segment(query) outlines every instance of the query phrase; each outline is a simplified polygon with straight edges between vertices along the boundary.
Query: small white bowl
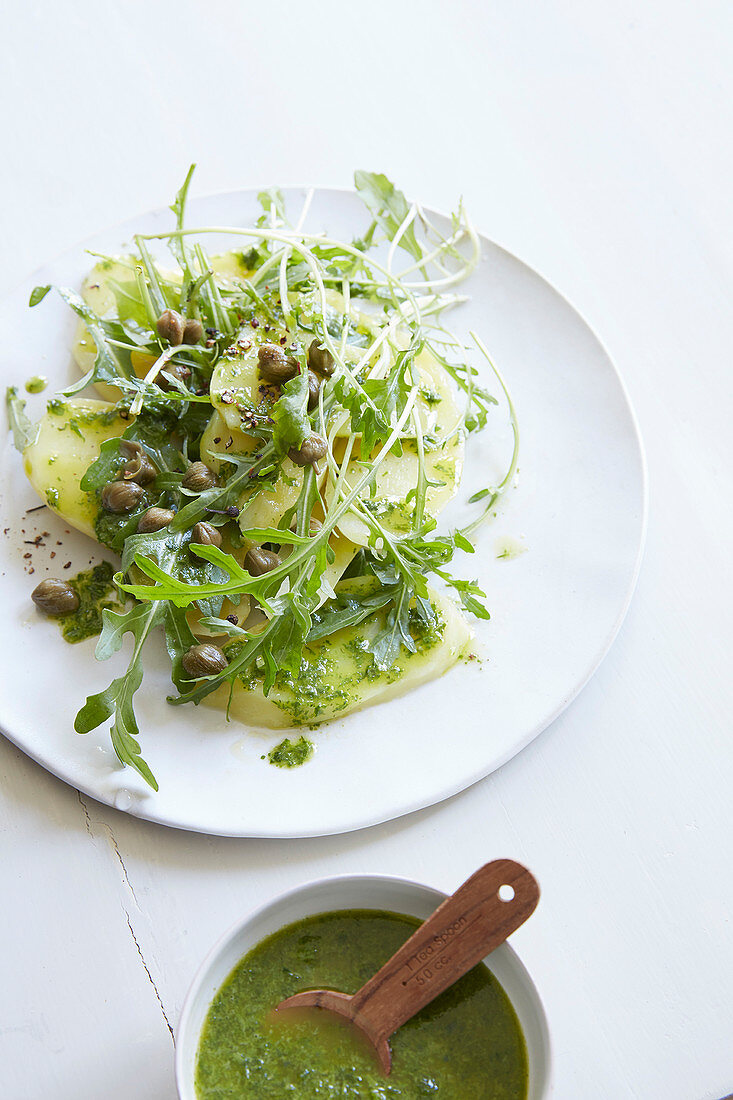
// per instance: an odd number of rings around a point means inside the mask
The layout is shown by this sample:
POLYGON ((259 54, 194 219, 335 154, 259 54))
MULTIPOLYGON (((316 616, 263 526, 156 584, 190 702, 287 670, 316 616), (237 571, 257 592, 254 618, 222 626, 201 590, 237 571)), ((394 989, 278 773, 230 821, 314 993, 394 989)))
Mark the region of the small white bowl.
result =
MULTIPOLYGON (((333 910, 352 909, 372 909, 392 911, 426 919, 446 897, 441 891, 404 879, 374 875, 341 876, 309 882, 275 898, 252 912, 225 934, 210 952, 196 975, 185 1000, 177 1029, 175 1066, 179 1100, 195 1100, 195 1063, 200 1034, 212 1000, 223 983, 242 958, 258 943, 284 926, 300 919, 333 910)), ((544 1008, 532 979, 512 948, 506 942, 484 960, 501 984, 515 1009, 526 1040, 529 1063, 529 1081, 528 1100, 544 1100, 549 1094, 551 1062, 549 1033, 544 1008)))

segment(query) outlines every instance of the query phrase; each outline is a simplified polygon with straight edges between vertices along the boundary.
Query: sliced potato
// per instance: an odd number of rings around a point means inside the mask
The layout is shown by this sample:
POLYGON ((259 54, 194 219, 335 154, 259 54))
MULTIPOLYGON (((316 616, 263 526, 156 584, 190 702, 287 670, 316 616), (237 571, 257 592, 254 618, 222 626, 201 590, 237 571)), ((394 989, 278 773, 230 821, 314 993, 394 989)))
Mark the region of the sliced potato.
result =
MULTIPOLYGON (((465 652, 473 635, 462 614, 448 598, 431 590, 430 598, 442 625, 414 655, 402 652, 396 666, 386 673, 375 671, 371 657, 363 648, 364 640, 374 636, 384 624, 384 612, 377 612, 372 619, 305 647, 300 676, 295 684, 280 683, 265 698, 260 680, 254 679, 246 684, 237 680, 232 697, 230 715, 247 725, 276 729, 312 725, 401 695, 446 672, 465 652)), ((226 684, 205 699, 207 704, 226 709, 229 699, 229 688, 226 684)), ((363 577, 347 583, 357 588, 363 577)))
MULTIPOLYGON (((239 499, 239 506, 241 510, 239 521, 242 530, 257 527, 277 527, 285 512, 296 504, 302 486, 303 470, 286 457, 281 464, 281 474, 273 490, 246 490, 239 499)), ((212 468, 218 471, 222 464, 216 455, 248 455, 256 448, 256 441, 236 427, 231 429, 218 410, 212 417, 202 437, 200 451, 212 468)), ((319 488, 325 483, 326 472, 323 468, 318 480, 319 488)))
MULTIPOLYGON (((413 441, 404 440, 402 456, 391 453, 384 459, 376 474, 374 495, 370 496, 368 488, 360 497, 364 507, 373 513, 383 527, 391 534, 402 535, 410 531, 415 506, 414 491, 417 485, 419 466, 417 450, 413 441)), ((456 494, 462 473, 465 442, 460 434, 456 434, 441 446, 425 451, 426 476, 428 480, 437 484, 427 487, 425 513, 434 519, 456 494)), ((346 538, 361 545, 368 545, 370 530, 368 524, 355 513, 348 511, 339 522, 338 529, 346 538)), ((353 488, 365 470, 359 459, 351 459, 346 468, 346 486, 353 488)), ((332 499, 333 491, 326 488, 327 499, 332 499)))
MULTIPOLYGON (((123 257, 100 260, 92 269, 83 281, 81 293, 84 300, 98 316, 103 317, 116 312, 116 299, 110 284, 128 282, 134 278, 135 257, 123 257)), ((96 346, 84 323, 79 321, 72 349, 73 357, 82 375, 86 374, 93 366, 96 354, 96 346)), ((232 277, 224 282, 235 281, 236 276, 246 276, 247 271, 241 252, 232 251, 210 258, 212 269, 223 275, 232 277)), ((131 357, 132 367, 138 377, 143 378, 155 361, 154 357, 142 352, 132 352, 131 357)), ((120 392, 118 388, 104 383, 99 383, 94 387, 104 399, 113 402, 119 399, 120 392)), ((170 282, 181 283, 181 270, 160 267, 161 274, 170 282)))
MULTIPOLYGON (((134 262, 131 257, 121 257, 117 259, 100 260, 92 269, 82 283, 81 293, 84 300, 98 316, 103 317, 115 310, 117 301, 109 283, 129 281, 133 274, 133 269, 130 265, 134 262)), ((72 348, 72 354, 81 374, 86 374, 93 367, 97 349, 94 341, 83 322, 79 320, 72 348)), ((100 382, 94 387, 105 400, 113 402, 119 399, 120 393, 118 388, 100 382)), ((140 368, 135 370, 141 378, 149 367, 142 368, 142 363, 140 368)))
POLYGON ((93 495, 82 490, 79 483, 87 469, 98 456, 101 445, 105 440, 119 436, 130 426, 131 418, 123 419, 115 413, 109 403, 92 399, 75 398, 65 401, 52 402, 52 411, 47 412, 40 422, 37 438, 23 452, 24 469, 32 485, 47 505, 73 527, 93 537, 98 505, 93 495))
MULTIPOLYGON (((221 359, 215 368, 211 383, 212 401, 230 427, 236 429, 242 426, 239 404, 265 409, 269 408, 280 395, 280 387, 261 381, 258 369, 258 350, 261 343, 274 342, 287 348, 296 336, 306 348, 312 338, 312 333, 307 331, 292 332, 282 324, 274 324, 267 330, 258 328, 239 341, 239 353, 221 359)), ((353 327, 374 335, 379 331, 373 318, 352 308, 350 314, 353 327)), ((337 316, 344 313, 343 295, 329 289, 326 293, 327 304, 337 316)), ((361 358, 364 349, 348 343, 343 351, 346 363, 355 364, 361 358)), ((313 295, 300 295, 298 302, 306 322, 313 302, 313 295)))
POLYGON ((423 351, 415 360, 420 378, 420 388, 416 402, 416 407, 419 413, 422 433, 444 438, 451 434, 462 419, 462 413, 456 401, 455 391, 452 380, 442 365, 428 351, 423 351))
POLYGON ((212 402, 228 427, 234 430, 241 430, 243 422, 239 406, 256 408, 264 412, 268 410, 280 396, 279 387, 262 381, 259 376, 257 354, 260 341, 253 337, 238 345, 240 349, 236 355, 222 357, 215 368, 212 376, 210 390, 212 402))

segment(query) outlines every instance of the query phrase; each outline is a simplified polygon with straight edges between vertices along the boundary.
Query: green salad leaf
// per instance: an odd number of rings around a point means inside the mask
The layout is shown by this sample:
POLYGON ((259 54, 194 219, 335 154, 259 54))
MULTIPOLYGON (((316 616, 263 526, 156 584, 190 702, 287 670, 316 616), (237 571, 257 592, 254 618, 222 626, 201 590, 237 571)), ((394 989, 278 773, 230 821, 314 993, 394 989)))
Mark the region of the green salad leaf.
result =
POLYGON ((21 453, 35 440, 39 427, 31 422, 25 411, 26 401, 20 398, 16 387, 8 387, 6 391, 6 406, 8 415, 9 425, 13 435, 13 442, 16 449, 21 453))
POLYGON ((142 756, 138 739, 140 731, 134 714, 133 699, 143 680, 144 668, 142 656, 143 646, 155 628, 161 624, 165 615, 165 607, 161 605, 140 603, 122 614, 107 610, 103 612, 104 627, 96 652, 98 659, 105 659, 121 647, 124 633, 131 632, 134 640, 133 653, 126 673, 113 681, 105 690, 89 697, 76 717, 75 728, 78 733, 89 733, 112 717, 113 721, 110 732, 113 747, 120 762, 132 766, 154 790, 158 790, 157 781, 142 756))

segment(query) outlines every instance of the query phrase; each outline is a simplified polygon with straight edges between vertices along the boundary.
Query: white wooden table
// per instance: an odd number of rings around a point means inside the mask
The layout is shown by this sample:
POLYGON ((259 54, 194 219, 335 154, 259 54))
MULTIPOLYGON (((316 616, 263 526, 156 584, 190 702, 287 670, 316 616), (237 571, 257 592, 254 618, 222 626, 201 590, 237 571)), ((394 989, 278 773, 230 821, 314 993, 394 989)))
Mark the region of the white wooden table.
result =
MULTIPOLYGON (((241 3, 230 0, 53 4, 39 0, 4 12, 1 80, 4 170, 0 177, 1 291, 93 230, 170 200, 191 158, 199 160, 196 193, 265 183, 347 185, 354 166, 383 170, 425 204, 448 209, 461 189, 477 224, 560 287, 600 333, 626 378, 645 436, 651 477, 651 514, 645 563, 630 614, 606 662, 570 709, 528 749, 497 774, 441 806, 358 834, 307 841, 242 841, 190 835, 142 823, 81 798, 0 738, 1 826, 0 1094, 4 1100, 173 1100, 172 1034, 188 982, 211 942, 249 907, 280 890, 319 875, 349 871, 395 872, 451 889, 485 859, 507 854, 531 865, 544 887, 539 912, 514 939, 545 1000, 554 1041, 556 1097, 564 1099, 712 1100, 733 1090, 731 635, 731 349, 733 345, 732 82, 733 9, 727 1, 505 2, 241 3)), ((2 340, 2 382, 12 379, 14 331, 2 340)))

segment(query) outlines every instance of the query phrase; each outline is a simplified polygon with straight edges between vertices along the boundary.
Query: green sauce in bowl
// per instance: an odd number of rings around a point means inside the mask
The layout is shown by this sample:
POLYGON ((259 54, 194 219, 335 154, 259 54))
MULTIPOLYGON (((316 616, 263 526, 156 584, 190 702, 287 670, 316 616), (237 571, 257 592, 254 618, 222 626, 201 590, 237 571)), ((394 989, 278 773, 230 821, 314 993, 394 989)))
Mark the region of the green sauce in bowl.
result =
POLYGON ((197 1100, 236 1100, 241 1097, 263 1100, 343 1098, 370 1100, 439 1098, 443 1100, 527 1100, 528 1062, 524 1037, 512 1006, 500 984, 483 964, 477 966, 392 1036, 393 1070, 388 1078, 381 1073, 374 1055, 354 1029, 323 1011, 290 1012, 274 1017, 272 1011, 282 999, 308 988, 332 988, 352 993, 362 986, 411 935, 420 922, 409 916, 373 910, 342 910, 310 917, 287 926, 262 941, 243 958, 219 990, 208 1011, 199 1044, 195 1079, 197 1100))

